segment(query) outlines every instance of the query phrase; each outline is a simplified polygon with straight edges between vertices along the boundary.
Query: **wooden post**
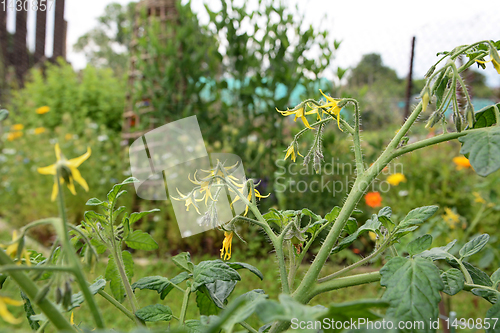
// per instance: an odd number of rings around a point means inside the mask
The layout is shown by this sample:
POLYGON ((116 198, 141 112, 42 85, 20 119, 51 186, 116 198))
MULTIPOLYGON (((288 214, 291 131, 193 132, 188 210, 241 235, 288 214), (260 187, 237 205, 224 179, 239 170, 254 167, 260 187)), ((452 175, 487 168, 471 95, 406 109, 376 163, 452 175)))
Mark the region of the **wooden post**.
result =
POLYGON ((14 37, 14 53, 13 60, 17 77, 20 85, 23 86, 23 77, 28 69, 28 63, 27 44, 26 40, 27 30, 27 12, 23 9, 16 12, 16 29, 14 37))
POLYGON ((36 13, 36 30, 35 51, 34 56, 35 64, 44 58, 45 54, 46 32, 46 25, 47 11, 41 11, 40 9, 41 1, 43 0, 38 0, 38 9, 36 13))
POLYGON ((54 61, 58 57, 64 57, 65 53, 64 46, 65 45, 64 40, 65 31, 64 14, 65 0, 57 0, 55 3, 55 9, 54 32, 53 53, 53 57, 54 61))
POLYGON ((7 11, 0 10, 0 61, 4 67, 8 67, 8 55, 7 51, 8 39, 8 35, 6 26, 7 20, 7 11))
POLYGON ((412 39, 412 41, 410 63, 409 73, 407 82, 406 99, 403 121, 403 122, 406 120, 410 113, 410 102, 412 86, 412 80, 413 64, 414 54, 415 42, 416 38, 415 35, 412 39))

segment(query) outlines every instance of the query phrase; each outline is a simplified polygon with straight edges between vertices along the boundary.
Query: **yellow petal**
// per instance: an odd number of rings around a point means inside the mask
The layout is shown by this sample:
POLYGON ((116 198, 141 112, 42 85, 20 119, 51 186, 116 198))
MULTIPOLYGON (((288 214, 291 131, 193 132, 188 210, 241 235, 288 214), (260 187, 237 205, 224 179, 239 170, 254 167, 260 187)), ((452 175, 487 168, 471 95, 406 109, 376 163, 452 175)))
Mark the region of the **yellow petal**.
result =
POLYGON ((68 162, 68 166, 76 168, 80 166, 83 162, 89 158, 91 154, 91 150, 89 146, 87 149, 87 152, 81 156, 73 159, 70 159, 68 162))
POLYGON ((55 201, 56 198, 58 194, 58 186, 56 181, 53 186, 53 189, 51 197, 51 201, 55 201))
POLYGON ((77 195, 74 185, 72 177, 71 179, 70 177, 69 182, 67 185, 68 188, 73 195, 77 195))
POLYGON ((89 190, 89 188, 87 183, 83 177, 82 178, 81 174, 77 168, 71 167, 70 168, 73 179, 82 186, 85 190, 87 193, 89 190))
POLYGON ((19 301, 12 299, 8 297, 0 297, 2 302, 6 304, 16 306, 20 306, 24 305, 24 303, 23 301, 19 301))
POLYGON ((4 302, 5 298, 1 298, 3 299, 0 299, 0 317, 7 322, 14 325, 18 324, 22 322, 22 319, 18 318, 15 318, 8 310, 4 302))
POLYGON ((302 116, 301 118, 307 128, 313 129, 309 124, 305 116, 302 116))
POLYGON ((55 153, 58 161, 61 160, 61 151, 58 143, 56 143, 55 146, 55 153))
POLYGON ((71 325, 75 325, 74 322, 74 312, 71 312, 70 319, 70 323, 71 325))
POLYGON ((56 175, 56 164, 55 164, 45 167, 38 168, 37 170, 40 174, 47 175, 56 175))

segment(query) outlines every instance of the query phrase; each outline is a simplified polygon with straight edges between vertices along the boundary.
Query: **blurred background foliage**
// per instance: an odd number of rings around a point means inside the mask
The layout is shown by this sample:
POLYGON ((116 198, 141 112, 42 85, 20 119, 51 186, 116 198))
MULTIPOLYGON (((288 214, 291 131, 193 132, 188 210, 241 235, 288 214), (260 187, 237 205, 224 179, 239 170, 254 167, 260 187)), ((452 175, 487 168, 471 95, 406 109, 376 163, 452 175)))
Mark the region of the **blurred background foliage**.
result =
MULTIPOLYGON (((282 110, 293 107, 305 98, 320 98, 319 89, 336 97, 353 97, 360 101, 363 117, 363 143, 366 162, 371 164, 402 123, 406 82, 377 54, 367 54, 351 69, 334 68, 335 52, 342 45, 325 31, 302 25, 302 15, 282 2, 262 1, 258 8, 250 9, 231 1, 221 1, 222 11, 212 12, 208 6, 209 24, 200 23, 189 2, 177 5, 178 20, 167 25, 165 31, 155 20, 141 28, 136 44, 132 43, 133 21, 137 9, 135 3, 109 5, 96 27, 80 38, 74 48, 86 54, 89 65, 83 71, 75 72, 70 65, 62 61, 30 72, 24 88, 12 90, 4 106, 12 112, 0 131, 0 217, 15 229, 30 221, 58 214, 56 205, 50 202, 52 180, 37 173, 36 168, 55 162, 53 147, 57 141, 68 158, 79 156, 90 146, 93 155, 80 169, 90 188, 89 194, 77 186, 78 196, 67 195, 68 212, 73 223, 79 223, 89 197, 104 197, 111 184, 122 180, 129 175, 128 154, 120 144, 126 94, 132 94, 138 111, 147 103, 155 108, 133 130, 143 130, 193 115, 197 116, 209 152, 235 153, 243 159, 247 176, 261 180, 260 193, 272 195, 259 203, 263 212, 270 208, 299 209, 306 207, 322 215, 341 205, 354 175, 352 144, 335 126, 327 127, 323 138, 324 170, 317 175, 310 166, 302 166, 302 159, 283 161, 284 151, 302 125, 280 115, 274 108, 282 110), (132 87, 127 86, 128 64, 133 57, 141 74, 132 87), (41 114, 36 109, 45 106, 51 111, 41 114), (327 187, 318 192, 320 185, 326 183, 327 187)), ((482 232, 495 233, 500 217, 497 191, 500 179, 498 172, 485 179, 478 177, 470 168, 457 166, 453 161, 461 148, 456 142, 400 157, 395 163, 405 167, 392 166, 382 175, 372 190, 381 192, 383 205, 392 206, 395 214, 401 217, 415 207, 437 203, 442 208, 429 226, 436 239, 434 245, 443 245, 450 239, 482 232), (408 181, 389 187, 385 177, 395 172, 403 172, 408 181), (472 192, 477 192, 485 202, 479 202, 472 192)), ((132 188, 121 204, 144 210, 160 207, 161 212, 142 221, 142 229, 153 234, 161 246, 156 253, 159 257, 184 251, 218 255, 223 233, 213 231, 181 239, 170 202, 139 200, 132 188)), ((234 257, 264 257, 270 250, 264 236, 253 228, 243 225, 240 233, 248 242, 234 241, 234 257)), ((472 70, 466 77, 475 98, 497 101, 500 93, 486 85, 484 74, 472 70)), ((370 252, 376 240, 366 237, 352 244, 351 251, 344 251, 334 259, 342 265, 370 252)), ((379 209, 360 202, 363 214, 357 216, 359 225, 379 209)), ((310 147, 314 133, 306 133, 301 139, 299 149, 304 156, 310 147)), ((410 134, 409 141, 436 134, 422 126, 410 134)), ((46 244, 50 244, 51 230, 37 229, 33 236, 46 244)), ((412 95, 418 96, 424 80, 414 80, 412 95)), ((492 243, 489 256, 498 257, 499 239, 492 243)), ((347 108, 341 114, 348 120, 351 111, 347 108)), ((480 264, 488 266, 487 259, 480 264)))

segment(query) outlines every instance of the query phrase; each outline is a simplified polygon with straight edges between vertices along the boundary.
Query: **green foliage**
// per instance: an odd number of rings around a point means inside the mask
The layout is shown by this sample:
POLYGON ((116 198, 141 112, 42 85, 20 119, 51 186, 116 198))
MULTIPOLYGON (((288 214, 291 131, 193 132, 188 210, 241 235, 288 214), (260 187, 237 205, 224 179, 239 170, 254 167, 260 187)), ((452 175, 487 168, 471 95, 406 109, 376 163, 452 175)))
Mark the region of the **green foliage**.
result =
POLYGON ((458 140, 464 144, 461 150, 461 154, 467 154, 470 162, 476 173, 482 176, 486 176, 494 172, 500 168, 500 127, 496 126, 486 128, 480 131, 469 133, 458 140))
POLYGON ((154 305, 149 305, 145 307, 138 310, 135 314, 136 316, 146 322, 170 321, 172 317, 172 313, 171 309, 167 306, 160 304, 156 304, 154 305))

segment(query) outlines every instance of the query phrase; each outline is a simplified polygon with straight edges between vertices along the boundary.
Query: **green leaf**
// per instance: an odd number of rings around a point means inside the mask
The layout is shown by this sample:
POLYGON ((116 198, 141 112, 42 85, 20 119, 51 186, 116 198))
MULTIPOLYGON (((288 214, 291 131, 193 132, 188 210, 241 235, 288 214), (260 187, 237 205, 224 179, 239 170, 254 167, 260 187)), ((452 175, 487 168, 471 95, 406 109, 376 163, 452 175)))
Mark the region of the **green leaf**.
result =
MULTIPOLYGON (((476 284, 484 286, 491 287, 492 287, 493 284, 488 275, 484 272, 467 262, 461 262, 469 273, 475 285, 476 284)), ((460 269, 460 266, 454 257, 453 259, 447 259, 448 264, 449 264, 454 268, 460 269)))
POLYGON ((9 111, 5 109, 0 109, 0 122, 1 122, 8 118, 9 114, 9 111))
POLYGON ((390 306, 386 312, 386 316, 395 318, 399 321, 421 321, 425 322, 425 332, 433 332, 428 325, 430 319, 436 319, 439 314, 438 305, 441 299, 439 292, 444 289, 444 285, 439 274, 439 271, 431 261, 418 257, 414 259, 395 257, 385 264, 380 271, 381 277, 381 285, 387 288, 382 298, 390 302, 390 306))
POLYGON ((444 287, 443 292, 447 294, 452 296, 463 290, 465 282, 464 276, 460 270, 452 268, 441 274, 442 281, 443 279, 444 287))
POLYGON ((492 282, 496 285, 500 283, 500 268, 498 269, 492 274, 490 278, 492 282))
POLYGON ((428 258, 434 260, 451 259, 455 257, 453 255, 449 253, 449 250, 454 246, 457 241, 456 239, 451 242, 445 246, 441 247, 432 248, 432 249, 424 251, 416 256, 419 256, 417 257, 428 258))
POLYGON ((212 260, 210 261, 204 261, 195 266, 193 273, 193 290, 196 290, 199 286, 215 282, 216 280, 229 281, 237 281, 241 280, 241 278, 237 271, 230 267, 224 262, 220 260, 212 260))
POLYGON ((290 321, 294 318, 300 321, 302 320, 307 321, 314 320, 322 317, 328 312, 327 308, 320 306, 310 306, 304 305, 296 301, 290 295, 282 294, 279 297, 280 304, 273 300, 269 300, 261 302, 256 310, 257 315, 264 323, 268 323, 279 320, 282 321, 290 321))
POLYGON ((87 201, 86 205, 93 206, 104 206, 108 204, 96 198, 92 198, 87 201))
POLYGON ((425 206, 414 209, 408 213, 401 223, 399 224, 398 228, 401 229, 416 225, 422 224, 424 222, 429 218, 438 210, 438 206, 425 206))
POLYGON ((154 290, 161 294, 160 297, 163 300, 169 293, 173 288, 172 284, 178 284, 188 279, 191 276, 186 272, 182 272, 174 278, 170 279, 160 276, 153 276, 145 277, 140 279, 136 282, 131 285, 133 289, 142 289, 154 290))
POLYGON ((222 325, 222 328, 227 332, 232 332, 236 324, 241 322, 245 320, 249 317, 256 311, 257 307, 265 301, 267 297, 262 290, 253 290, 242 295, 237 298, 236 302, 243 300, 244 305, 240 307, 235 311, 226 319, 222 325))
MULTIPOLYGON (((380 308, 378 309, 386 308, 391 304, 386 301, 378 299, 369 299, 367 300, 359 300, 350 302, 346 302, 338 304, 330 304, 327 313, 322 317, 318 319, 322 321, 326 319, 330 320, 334 318, 335 321, 348 322, 352 321, 356 322, 361 318, 368 320, 375 321, 382 318, 383 316, 370 310, 373 308, 380 308)), ((340 332, 343 330, 332 327, 331 329, 325 329, 324 332, 340 332)))
POLYGON ((461 154, 469 154, 468 158, 472 166, 477 174, 484 177, 494 172, 500 168, 500 126, 495 126, 472 132, 470 132, 466 135, 458 139, 463 145, 460 151, 461 154))
MULTIPOLYGON (((68 309, 67 311, 70 311, 75 308, 80 306, 85 300, 83 293, 81 291, 77 293, 72 295, 71 300, 71 305, 68 309)), ((89 288, 90 292, 94 295, 105 288, 106 284, 106 280, 101 278, 98 278, 93 284, 89 286, 89 288)))
POLYGON ((196 291, 196 301, 198 309, 199 309, 200 315, 210 316, 211 315, 216 315, 218 314, 220 310, 219 309, 215 304, 210 297, 206 288, 201 288, 196 291))
POLYGON ((84 216, 87 222, 91 223, 93 221, 97 221, 101 223, 106 225, 107 224, 107 220, 105 216, 94 211, 86 211, 84 214, 84 216))
MULTIPOLYGON (((110 282, 110 288, 113 295, 118 302, 123 302, 125 295, 125 289, 123 284, 121 278, 120 274, 116 265, 114 257, 110 253, 107 268, 106 266, 105 279, 110 282)), ((124 264, 125 271, 127 276, 129 280, 133 277, 134 271, 134 263, 131 255, 128 251, 123 251, 122 253, 124 264)))
POLYGON ((143 217, 151 213, 158 212, 161 210, 159 209, 153 209, 149 211, 139 212, 135 212, 130 214, 129 220, 129 224, 131 225, 139 220, 143 217))
POLYGON ((497 292, 490 289, 476 288, 474 288, 470 291, 475 295, 481 297, 493 304, 497 303, 498 298, 498 294, 497 292))
POLYGON ((329 222, 333 222, 338 216, 340 212, 341 208, 337 206, 335 206, 329 213, 325 215, 325 219, 329 222))
POLYGON ((135 315, 140 319, 147 322, 170 321, 172 317, 172 313, 171 309, 167 306, 162 304, 157 304, 153 305, 149 305, 136 311, 135 315))
POLYGON ((227 299, 233 291, 237 281, 226 281, 218 280, 213 283, 209 283, 199 287, 203 289, 203 290, 209 297, 214 303, 219 308, 223 309, 227 299))
POLYGON ((308 216, 312 218, 312 220, 318 221, 322 220, 321 216, 316 214, 310 210, 306 208, 303 208, 301 212, 303 215, 308 216))
POLYGON ((36 332, 40 327, 40 326, 37 320, 32 320, 31 317, 36 315, 36 314, 31 304, 31 301, 23 291, 20 292, 22 298, 24 301, 24 309, 26 316, 27 319, 31 329, 36 332))
POLYGON ((128 246, 133 249, 142 250, 146 250, 146 251, 158 249, 158 245, 154 239, 147 233, 141 231, 141 230, 137 230, 132 233, 128 235, 128 237, 124 240, 127 245, 128 246))
POLYGON ((486 329, 486 333, 500 333, 500 302, 498 302, 487 311, 485 319, 490 319, 489 322, 491 324, 490 328, 486 329))
POLYGON ((188 333, 201 333, 206 332, 211 322, 217 321, 218 317, 213 315, 209 316, 200 315, 200 320, 187 320, 185 321, 185 325, 188 329, 188 333))
POLYGON ((408 244, 407 250, 410 256, 413 256, 422 252, 430 247, 432 243, 432 236, 427 234, 424 235, 412 241, 408 244))
POLYGON ((264 277, 262 273, 255 267, 249 264, 240 262, 227 262, 226 264, 230 267, 236 270, 242 269, 243 268, 247 269, 253 273, 257 276, 262 280, 264 279, 264 277))
POLYGON ((177 266, 191 273, 192 273, 194 269, 194 265, 191 261, 190 254, 187 252, 183 252, 173 257, 172 260, 177 266))
POLYGON ((335 254, 348 247, 360 236, 364 233, 368 231, 372 231, 378 234, 380 233, 379 229, 382 224, 379 222, 378 218, 375 214, 371 219, 367 220, 365 224, 360 227, 357 231, 343 239, 338 244, 332 251, 332 254, 335 254))
MULTIPOLYGON (((495 124, 496 123, 496 119, 494 109, 492 105, 491 105, 482 109, 475 113, 475 117, 476 121, 473 127, 474 128, 480 128, 489 127, 495 124)), ((499 103, 495 105, 499 108, 500 108, 500 103, 499 103)))
POLYGON ((115 184, 111 190, 107 195, 108 201, 110 204, 115 202, 115 201, 120 195, 124 193, 124 191, 120 192, 121 189, 124 185, 136 182, 139 182, 139 180, 133 177, 129 177, 121 183, 117 184, 115 184))
POLYGON ((390 218, 392 215, 392 211, 391 207, 387 206, 379 210, 378 214, 377 214, 379 218, 382 216, 384 216, 390 219, 390 218))
POLYGON ((465 244, 460 250, 459 253, 462 259, 463 258, 468 257, 473 255, 481 251, 488 242, 490 237, 488 234, 483 234, 481 235, 476 237, 470 241, 465 244))

